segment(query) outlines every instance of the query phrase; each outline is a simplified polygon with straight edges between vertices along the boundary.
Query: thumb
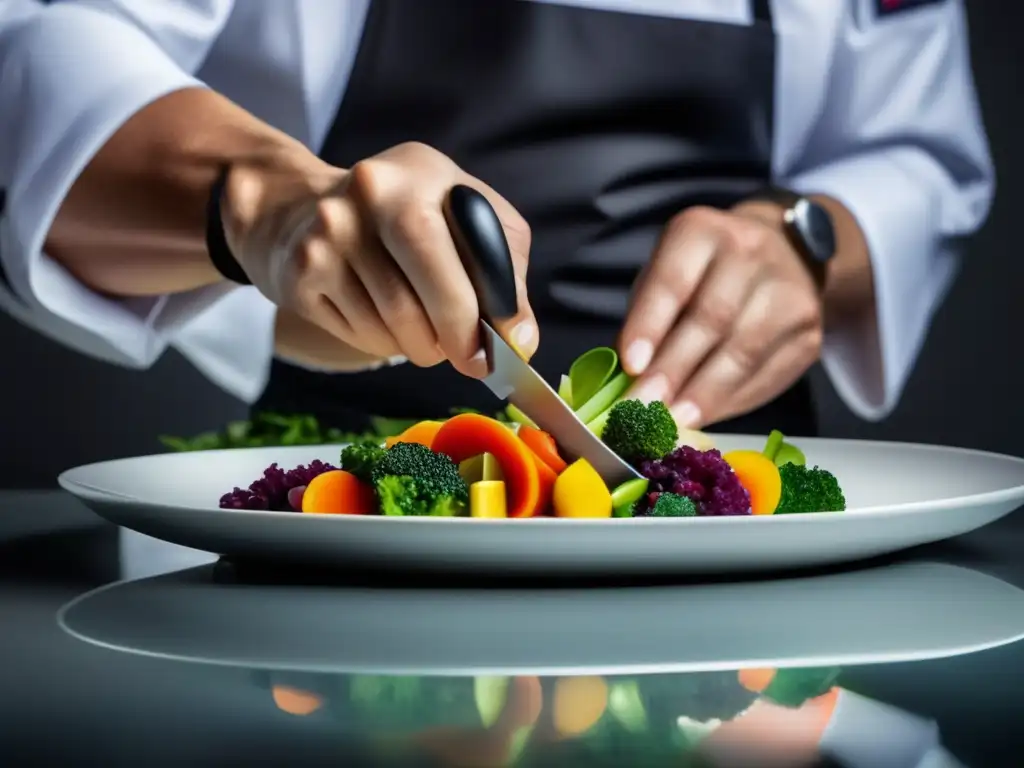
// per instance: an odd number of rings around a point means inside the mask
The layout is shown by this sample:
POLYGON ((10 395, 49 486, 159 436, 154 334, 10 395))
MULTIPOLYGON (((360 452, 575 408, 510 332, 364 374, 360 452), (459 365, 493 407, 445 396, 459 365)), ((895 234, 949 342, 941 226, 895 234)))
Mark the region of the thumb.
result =
POLYGON ((537 321, 528 300, 526 282, 517 273, 516 283, 518 311, 515 316, 499 321, 495 321, 495 329, 525 360, 529 361, 535 353, 539 345, 539 330, 537 321))
POLYGON ((494 190, 481 182, 475 182, 474 186, 487 198, 501 223, 509 248, 515 276, 518 311, 514 317, 495 322, 495 330, 526 360, 531 359, 539 345, 539 328, 528 297, 527 280, 532 234, 528 223, 512 205, 494 190))

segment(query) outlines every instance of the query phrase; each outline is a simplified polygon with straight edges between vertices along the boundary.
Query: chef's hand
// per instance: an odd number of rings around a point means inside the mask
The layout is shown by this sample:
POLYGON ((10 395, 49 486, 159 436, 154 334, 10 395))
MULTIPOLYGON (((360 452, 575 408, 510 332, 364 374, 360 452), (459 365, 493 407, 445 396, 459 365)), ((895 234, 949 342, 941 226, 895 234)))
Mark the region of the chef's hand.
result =
POLYGON ((823 334, 822 298, 811 274, 784 235, 781 208, 751 202, 727 211, 698 207, 688 209, 671 220, 649 264, 638 279, 620 341, 624 368, 638 378, 632 394, 642 399, 666 401, 681 426, 698 428, 749 412, 787 390, 819 357, 823 334))
POLYGON ((504 227, 514 262, 520 302, 518 315, 498 329, 531 356, 540 337, 524 288, 531 234, 525 221, 508 202, 480 181, 467 175, 448 157, 422 144, 402 144, 358 163, 350 169, 339 169, 310 159, 258 168, 240 167, 233 169, 226 182, 222 210, 226 237, 234 255, 254 285, 280 307, 314 323, 344 343, 376 359, 404 357, 417 366, 433 366, 447 358, 461 373, 479 378, 487 373, 478 333, 479 313, 475 293, 454 246, 441 206, 449 190, 458 183, 474 187, 489 199, 504 227))

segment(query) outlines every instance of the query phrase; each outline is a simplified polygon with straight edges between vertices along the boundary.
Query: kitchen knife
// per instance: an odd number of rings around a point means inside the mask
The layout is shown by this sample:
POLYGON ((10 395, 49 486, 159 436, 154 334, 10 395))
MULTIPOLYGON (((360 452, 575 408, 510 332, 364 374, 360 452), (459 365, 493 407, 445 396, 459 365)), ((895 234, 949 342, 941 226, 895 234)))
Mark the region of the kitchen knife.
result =
POLYGON ((499 399, 512 403, 552 437, 568 459, 583 458, 589 462, 611 489, 628 480, 642 476, 635 469, 607 447, 576 415, 554 390, 495 329, 494 323, 516 316, 518 309, 516 286, 510 251, 500 220, 490 204, 482 194, 468 186, 458 185, 450 190, 444 205, 444 213, 458 252, 477 295, 481 317, 481 339, 487 358, 489 374, 483 381, 499 399))

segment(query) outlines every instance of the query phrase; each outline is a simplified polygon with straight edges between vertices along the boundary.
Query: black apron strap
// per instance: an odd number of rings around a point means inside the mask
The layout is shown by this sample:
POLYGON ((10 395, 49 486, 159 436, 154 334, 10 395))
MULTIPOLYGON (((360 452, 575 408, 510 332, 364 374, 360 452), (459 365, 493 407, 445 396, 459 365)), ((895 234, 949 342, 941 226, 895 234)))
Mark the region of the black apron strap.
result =
POLYGON ((772 25, 773 19, 771 4, 771 0, 753 0, 753 16, 755 21, 760 22, 764 22, 772 25))

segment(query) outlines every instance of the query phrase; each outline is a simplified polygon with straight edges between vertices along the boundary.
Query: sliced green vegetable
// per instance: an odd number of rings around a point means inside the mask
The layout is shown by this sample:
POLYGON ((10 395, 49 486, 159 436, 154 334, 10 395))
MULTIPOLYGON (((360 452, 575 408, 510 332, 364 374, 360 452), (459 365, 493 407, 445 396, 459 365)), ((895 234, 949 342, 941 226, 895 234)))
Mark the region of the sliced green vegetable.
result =
POLYGON ((584 353, 574 361, 570 368, 569 374, 574 402, 574 408, 578 410, 588 403, 615 374, 618 370, 618 355, 611 347, 597 347, 584 353))
POLYGON ((799 448, 785 441, 783 433, 778 430, 774 430, 769 434, 763 454, 774 462, 777 467, 790 463, 803 467, 806 463, 806 457, 799 448))
POLYGON ((628 731, 632 733, 640 733, 646 730, 648 723, 647 715, 640 692, 639 684, 634 680, 613 683, 610 687, 608 698, 608 710, 615 719, 628 731))
POLYGON ((624 505, 632 505, 642 497, 646 492, 649 486, 649 480, 645 478, 634 478, 623 483, 616 487, 612 492, 612 499, 613 507, 620 507, 624 505))
POLYGON ((633 379, 625 371, 621 371, 609 381, 581 407, 576 407, 577 415, 582 422, 588 424, 614 405, 625 393, 633 383, 633 379))
POLYGON ((474 677, 474 696, 483 726, 489 729, 497 721, 506 704, 510 681, 508 677, 474 677))
POLYGON ((768 459, 774 461, 776 456, 784 441, 784 434, 778 430, 772 430, 768 437, 763 453, 768 459))
POLYGON ((512 737, 509 747, 509 752, 507 756, 506 765, 515 765, 522 756, 528 743, 533 730, 533 726, 528 726, 518 729, 512 737))
POLYGON ((566 375, 561 375, 558 391, 559 396, 570 408, 574 407, 573 402, 574 402, 572 388, 571 379, 566 375))
POLYGON ((793 445, 785 442, 779 449, 774 458, 775 465, 779 467, 789 463, 800 466, 806 466, 806 457, 800 449, 793 445))
POLYGON ((484 453, 465 460, 459 464, 459 473, 468 486, 479 482, 488 481, 504 481, 504 477, 499 464, 492 454, 484 453))
POLYGON ((509 403, 505 412, 509 420, 517 424, 524 424, 536 428, 538 428, 535 422, 531 420, 528 416, 515 406, 509 403))
POLYGON ((593 434, 599 438, 602 438, 609 419, 612 408, 607 409, 600 415, 586 425, 593 434))

